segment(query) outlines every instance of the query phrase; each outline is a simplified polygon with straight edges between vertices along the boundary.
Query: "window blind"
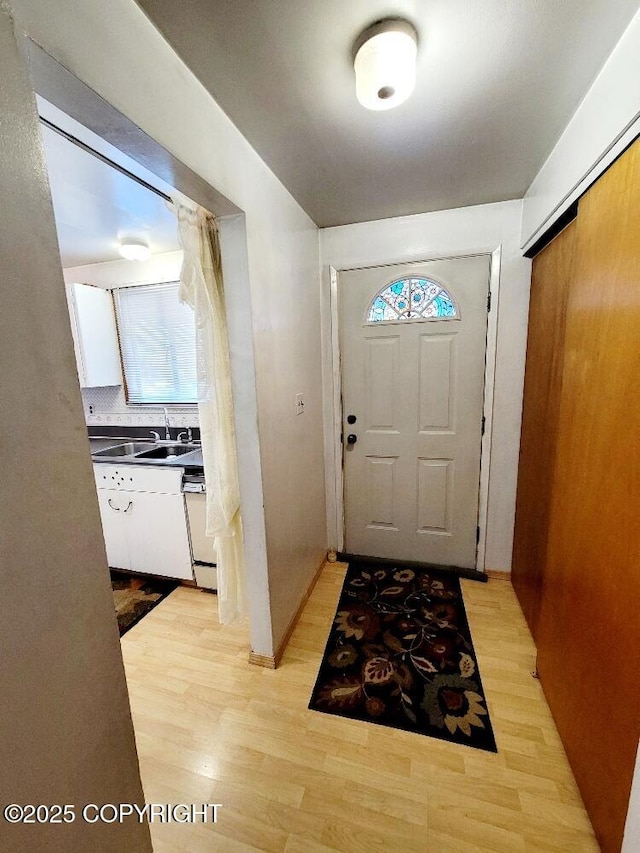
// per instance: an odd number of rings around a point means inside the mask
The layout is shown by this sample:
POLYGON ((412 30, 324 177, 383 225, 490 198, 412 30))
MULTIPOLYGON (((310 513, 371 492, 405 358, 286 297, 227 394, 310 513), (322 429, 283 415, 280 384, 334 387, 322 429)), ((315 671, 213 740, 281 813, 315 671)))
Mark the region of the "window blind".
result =
POLYGON ((115 302, 128 403, 197 403, 195 327, 194 314, 190 307, 179 302, 178 296, 179 282, 173 282, 115 289, 115 302))

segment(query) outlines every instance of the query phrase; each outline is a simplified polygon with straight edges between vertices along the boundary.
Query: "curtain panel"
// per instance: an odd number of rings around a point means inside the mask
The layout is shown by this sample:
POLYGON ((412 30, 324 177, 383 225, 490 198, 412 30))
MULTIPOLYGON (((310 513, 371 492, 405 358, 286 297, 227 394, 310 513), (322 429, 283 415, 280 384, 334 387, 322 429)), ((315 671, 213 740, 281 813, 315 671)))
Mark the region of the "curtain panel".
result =
POLYGON ((206 534, 211 537, 217 556, 217 569, 219 620, 223 624, 237 624, 246 614, 246 593, 244 556, 228 340, 219 234, 215 219, 209 212, 199 208, 195 210, 176 204, 174 208, 178 221, 180 241, 184 252, 180 281, 179 299, 192 307, 195 316, 198 405, 207 499, 206 508, 206 534))

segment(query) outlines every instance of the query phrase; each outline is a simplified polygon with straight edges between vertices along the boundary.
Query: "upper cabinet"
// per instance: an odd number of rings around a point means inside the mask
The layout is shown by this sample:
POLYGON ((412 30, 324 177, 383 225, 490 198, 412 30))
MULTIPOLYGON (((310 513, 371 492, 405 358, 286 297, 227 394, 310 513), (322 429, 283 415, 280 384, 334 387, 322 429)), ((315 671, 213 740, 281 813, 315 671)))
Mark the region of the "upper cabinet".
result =
POLYGON ((79 378, 81 388, 122 385, 122 378, 117 333, 113 304, 110 292, 102 288, 84 284, 75 283, 67 285, 67 290, 71 319, 71 324, 79 378))

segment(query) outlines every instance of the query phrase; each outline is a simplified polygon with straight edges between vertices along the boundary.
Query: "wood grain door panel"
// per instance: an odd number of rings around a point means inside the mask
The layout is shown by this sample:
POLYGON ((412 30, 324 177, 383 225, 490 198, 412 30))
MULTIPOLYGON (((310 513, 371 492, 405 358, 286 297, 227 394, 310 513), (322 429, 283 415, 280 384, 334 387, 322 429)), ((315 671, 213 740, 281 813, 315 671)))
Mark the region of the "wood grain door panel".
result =
POLYGON ((640 148, 637 142, 587 193, 580 204, 577 222, 574 265, 567 301, 561 393, 544 578, 537 631, 538 667, 542 684, 600 844, 606 853, 620 850, 640 728, 640 286, 640 148))
POLYGON ((534 639, 536 638, 542 583, 548 536, 549 514, 561 394, 566 312, 566 305, 574 259, 575 238, 577 226, 574 220, 533 260, 522 424, 512 571, 513 584, 534 639))

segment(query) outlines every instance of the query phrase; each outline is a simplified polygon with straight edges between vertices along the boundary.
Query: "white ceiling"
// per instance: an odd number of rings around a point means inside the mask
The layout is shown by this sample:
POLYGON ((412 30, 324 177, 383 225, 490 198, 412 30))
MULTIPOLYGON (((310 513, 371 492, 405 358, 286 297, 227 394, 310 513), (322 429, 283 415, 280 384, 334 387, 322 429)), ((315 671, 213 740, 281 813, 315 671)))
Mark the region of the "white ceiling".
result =
MULTIPOLYGON (((162 198, 85 151, 47 127, 41 126, 63 268, 119 259, 118 242, 126 237, 146 241, 153 254, 174 251, 179 248, 175 215, 168 208, 162 198)), ((42 99, 38 97, 39 113, 73 135, 92 144, 95 148, 173 197, 177 194, 156 177, 42 99)))
POLYGON ((139 4, 229 116, 318 225, 325 226, 521 197, 638 7, 638 0, 191 0, 177 5, 174 0, 138 0, 139 4), (395 15, 406 17, 417 27, 420 41, 417 87, 410 101, 390 112, 368 112, 355 101, 351 47, 358 33, 375 20, 395 15))
MULTIPOLYGON (((325 226, 521 197, 639 5, 637 0, 399 0, 394 5, 380 0, 189 0, 176 16, 173 0, 138 0, 170 42, 317 224, 325 226), (409 102, 390 112, 371 113, 356 103, 350 52, 353 39, 371 21, 394 14, 409 18, 419 30, 420 46, 417 89, 409 102)), ((179 249, 174 216, 162 199, 44 126, 43 134, 63 268, 119 259, 118 240, 128 237, 147 240, 154 254, 179 249)), ((177 193, 167 184, 39 97, 40 114, 175 198, 177 193)))

